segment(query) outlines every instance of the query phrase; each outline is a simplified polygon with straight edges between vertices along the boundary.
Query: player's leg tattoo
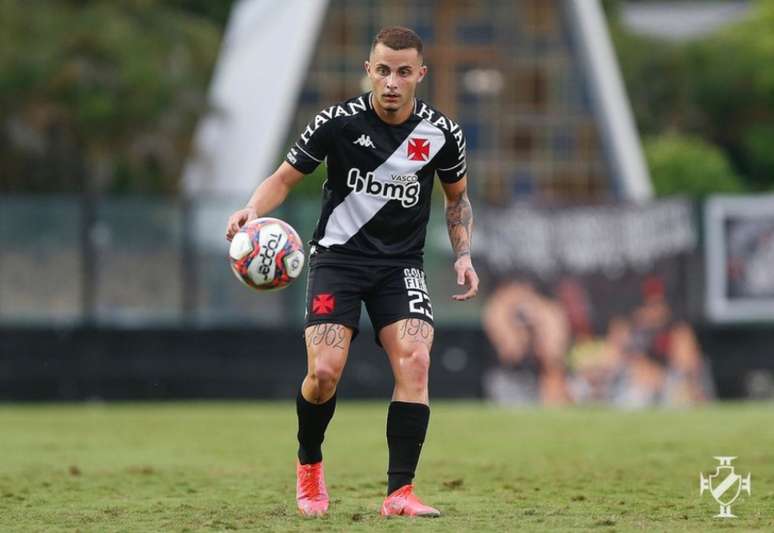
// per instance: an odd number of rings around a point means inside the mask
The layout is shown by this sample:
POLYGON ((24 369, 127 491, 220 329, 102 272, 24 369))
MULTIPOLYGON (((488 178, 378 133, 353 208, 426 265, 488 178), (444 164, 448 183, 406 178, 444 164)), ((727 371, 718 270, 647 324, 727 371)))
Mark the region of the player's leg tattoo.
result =
POLYGON ((393 400, 428 404, 428 382, 430 362, 430 355, 433 338, 433 327, 431 323, 420 319, 407 318, 386 326, 380 331, 379 338, 388 356, 395 380, 395 387, 393 393, 393 400))
POLYGON ((305 332, 306 340, 308 346, 325 346, 336 349, 343 350, 346 348, 345 343, 345 326, 338 324, 325 323, 323 324, 316 324, 309 327, 305 332))
POLYGON ((467 190, 463 189, 455 198, 447 199, 445 211, 448 232, 454 253, 457 258, 466 255, 470 255, 473 218, 472 208, 467 194, 467 190))
POLYGON ((322 404, 333 396, 347 360, 352 333, 351 329, 342 325, 330 323, 322 323, 308 326, 305 331, 307 354, 307 373, 302 384, 302 394, 305 399, 314 404, 322 404))
POLYGON ((400 327, 400 335, 399 337, 402 341, 405 340, 422 343, 426 345, 429 351, 431 348, 434 336, 434 327, 426 321, 421 319, 411 318, 403 321, 400 327))

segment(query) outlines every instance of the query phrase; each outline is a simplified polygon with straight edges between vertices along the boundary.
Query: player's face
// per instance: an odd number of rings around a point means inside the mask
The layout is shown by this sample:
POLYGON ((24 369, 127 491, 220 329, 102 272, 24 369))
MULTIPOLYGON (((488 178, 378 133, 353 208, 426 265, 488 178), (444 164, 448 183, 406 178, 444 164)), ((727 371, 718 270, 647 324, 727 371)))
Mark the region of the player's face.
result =
POLYGON ((427 70, 426 66, 422 65, 422 58, 416 49, 394 50, 380 43, 375 47, 365 67, 372 85, 374 104, 389 114, 396 113, 412 105, 417 85, 423 78, 427 70))

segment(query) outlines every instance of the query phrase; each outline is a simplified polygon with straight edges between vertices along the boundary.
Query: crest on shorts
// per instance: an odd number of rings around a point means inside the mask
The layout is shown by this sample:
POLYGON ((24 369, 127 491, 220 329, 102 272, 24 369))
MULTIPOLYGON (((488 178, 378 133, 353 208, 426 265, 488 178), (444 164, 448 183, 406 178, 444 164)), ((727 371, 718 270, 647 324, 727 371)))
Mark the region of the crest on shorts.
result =
POLYGON ((321 293, 316 295, 315 295, 312 301, 312 312, 317 315, 321 315, 330 314, 335 309, 335 298, 333 294, 329 293, 321 293))

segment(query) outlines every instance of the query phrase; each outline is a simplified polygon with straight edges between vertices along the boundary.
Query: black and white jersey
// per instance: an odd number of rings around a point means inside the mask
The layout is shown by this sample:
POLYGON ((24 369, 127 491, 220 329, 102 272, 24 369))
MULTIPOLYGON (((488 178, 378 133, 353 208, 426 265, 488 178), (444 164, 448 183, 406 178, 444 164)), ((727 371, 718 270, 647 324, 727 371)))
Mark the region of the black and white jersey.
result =
POLYGON ((438 174, 440 181, 451 183, 460 180, 466 174, 465 140, 460 126, 424 102, 416 99, 412 115, 401 125, 389 125, 379 118, 372 106, 370 92, 330 107, 318 113, 301 134, 286 156, 286 161, 302 173, 309 174, 323 161, 327 163, 327 179, 323 186, 322 212, 316 227, 312 244, 355 256, 379 258, 421 258, 430 211, 434 174, 438 174))

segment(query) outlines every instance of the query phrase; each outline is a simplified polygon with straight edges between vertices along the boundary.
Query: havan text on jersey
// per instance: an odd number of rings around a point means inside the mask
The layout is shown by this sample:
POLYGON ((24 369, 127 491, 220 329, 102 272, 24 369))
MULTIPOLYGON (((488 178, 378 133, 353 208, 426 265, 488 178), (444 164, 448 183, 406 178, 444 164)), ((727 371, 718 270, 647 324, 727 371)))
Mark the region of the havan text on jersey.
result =
POLYGON ((356 99, 345 104, 334 105, 318 113, 313 120, 305 129, 300 136, 300 140, 305 143, 308 143, 310 139, 318 129, 332 119, 339 117, 351 116, 360 112, 366 110, 366 101, 364 96, 361 96, 356 99))

